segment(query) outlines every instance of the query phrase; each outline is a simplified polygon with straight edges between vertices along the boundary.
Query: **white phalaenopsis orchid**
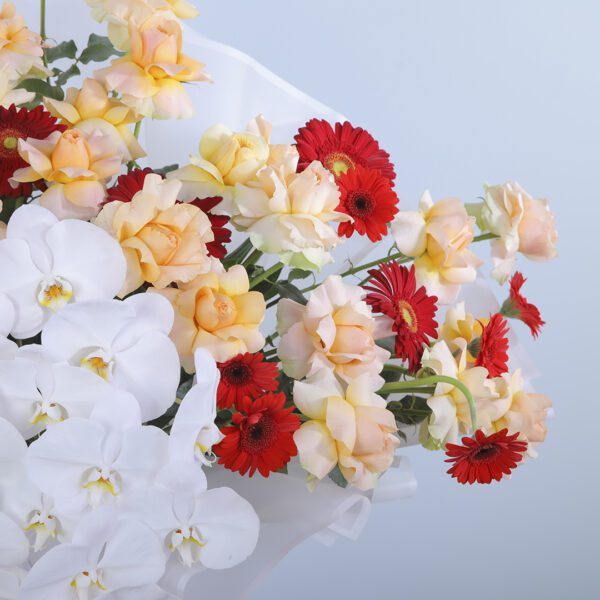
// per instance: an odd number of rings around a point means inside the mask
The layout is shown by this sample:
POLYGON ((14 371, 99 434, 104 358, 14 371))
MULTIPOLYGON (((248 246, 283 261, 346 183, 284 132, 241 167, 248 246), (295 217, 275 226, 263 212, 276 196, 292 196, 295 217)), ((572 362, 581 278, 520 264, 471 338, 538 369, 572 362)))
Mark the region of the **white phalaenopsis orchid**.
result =
POLYGON ((230 488, 218 488, 207 490, 205 478, 201 477, 198 466, 188 462, 179 461, 166 465, 158 476, 153 486, 138 489, 128 496, 126 505, 132 516, 139 516, 158 533, 164 544, 165 551, 173 555, 182 564, 187 567, 194 565, 215 569, 223 569, 232 567, 246 559, 253 551, 257 543, 260 524, 258 517, 250 504, 230 488))
POLYGON ((211 354, 206 349, 197 349, 194 355, 196 378, 195 383, 183 399, 173 423, 170 435, 170 455, 172 460, 197 461, 204 465, 211 465, 215 458, 211 448, 223 439, 223 435, 215 424, 215 419, 217 415, 217 390, 220 379, 220 373, 211 354))
POLYGON ((17 349, 17 345, 7 338, 13 328, 16 318, 16 310, 11 300, 4 294, 0 291, 0 359, 8 358, 13 356, 17 349))
POLYGON ((119 505, 125 495, 139 486, 151 483, 165 461, 168 450, 168 435, 156 427, 141 425, 139 407, 133 396, 125 392, 115 390, 112 400, 104 400, 96 405, 89 419, 73 418, 56 424, 30 445, 25 460, 29 477, 43 492, 52 498, 59 509, 68 514, 76 515, 93 508, 104 505, 119 505))
POLYGON ((29 557, 29 543, 22 529, 11 519, 5 514, 0 511, 0 598, 3 600, 16 600, 21 597, 19 594, 19 589, 22 581, 26 573, 22 566, 29 557))
POLYGON ((81 520, 70 543, 54 547, 38 560, 24 580, 19 598, 23 600, 85 600, 96 597, 129 598, 128 590, 153 584, 158 581, 164 572, 165 560, 159 539, 149 527, 140 521, 131 519, 120 519, 112 509, 104 508, 93 512, 81 520), (120 591, 123 595, 112 595, 120 591))
POLYGON ((106 232, 93 224, 77 220, 60 221, 49 211, 37 205, 26 205, 15 211, 8 224, 5 239, 0 241, 0 289, 12 302, 15 313, 15 319, 10 331, 14 337, 22 339, 36 335, 52 315, 71 302, 75 302, 113 298, 120 289, 125 279, 126 267, 125 259, 119 244, 106 232))
POLYGON ((157 294, 138 294, 123 301, 111 300, 75 304, 67 306, 45 326, 42 336, 42 346, 55 360, 64 361, 72 365, 85 367, 118 388, 132 393, 139 402, 143 421, 149 421, 162 415, 175 402, 180 373, 180 362, 174 345, 168 336, 173 324, 173 310, 169 302, 157 294))
POLYGON ((108 383, 88 370, 66 364, 53 364, 37 347, 30 345, 20 349, 14 358, 0 360, 0 414, 13 423, 27 440, 53 424, 70 417, 88 417, 97 402, 112 396, 115 391, 108 383))

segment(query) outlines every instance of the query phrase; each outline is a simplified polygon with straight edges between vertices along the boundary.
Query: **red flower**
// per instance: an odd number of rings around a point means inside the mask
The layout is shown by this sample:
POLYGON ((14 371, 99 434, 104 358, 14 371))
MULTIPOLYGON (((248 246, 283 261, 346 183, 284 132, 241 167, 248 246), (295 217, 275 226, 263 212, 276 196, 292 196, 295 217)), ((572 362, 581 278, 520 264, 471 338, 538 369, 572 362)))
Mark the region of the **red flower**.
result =
POLYGON ((226 362, 218 364, 221 376, 217 394, 219 408, 226 409, 233 405, 238 406, 241 399, 245 397, 255 398, 267 391, 275 391, 278 386, 278 369, 276 363, 264 362, 264 356, 261 352, 256 354, 247 353, 238 355, 226 362))
POLYGON ((488 378, 492 378, 497 377, 508 371, 507 363, 508 359, 508 351, 509 343, 507 338, 508 330, 508 323, 498 312, 491 317, 489 322, 484 328, 480 340, 480 346, 475 365, 485 367, 488 371, 488 378))
POLYGON ((374 312, 387 315, 393 320, 392 328, 396 335, 395 346, 395 356, 408 360, 410 369, 415 370, 419 365, 423 350, 423 344, 429 344, 429 338, 437 338, 437 324, 435 320, 437 296, 428 296, 424 287, 417 288, 414 265, 409 269, 393 261, 386 264, 380 264, 379 271, 375 269, 368 271, 372 278, 364 288, 368 293, 366 301, 374 312))
POLYGON ((253 401, 249 396, 241 399, 239 403, 240 412, 234 414, 232 420, 234 425, 222 428, 225 438, 213 449, 219 457, 219 463, 231 470, 244 475, 249 471, 250 478, 258 470, 262 476, 268 477, 270 473, 281 470, 298 452, 292 435, 300 427, 300 416, 292 413, 294 407, 284 408, 286 397, 283 393, 269 393, 253 401))
POLYGON ((16 170, 27 166, 26 162, 21 158, 18 152, 18 140, 27 138, 44 139, 55 131, 64 131, 67 126, 57 124, 57 119, 52 117, 41 105, 31 110, 25 108, 17 109, 14 104, 7 108, 0 107, 0 196, 14 198, 30 196, 33 190, 33 183, 20 183, 17 188, 13 188, 8 182, 16 170))
POLYGON ((460 484, 477 482, 483 484, 489 484, 493 480, 500 481, 504 474, 509 475, 523 458, 523 454, 527 449, 527 442, 517 440, 519 433, 508 435, 508 430, 504 429, 487 437, 481 430, 476 430, 475 439, 464 436, 462 440, 463 446, 447 444, 446 454, 450 457, 446 462, 455 463, 447 472, 457 479, 460 484))
POLYGON ((387 234, 387 225, 398 212, 397 205, 399 201, 390 181, 378 171, 370 170, 359 165, 345 173, 342 173, 338 180, 338 186, 341 194, 340 203, 336 210, 354 217, 354 222, 344 222, 339 225, 338 232, 340 236, 350 237, 355 230, 360 235, 367 235, 372 242, 378 241, 387 234))
POLYGON ((542 319, 538 308, 533 304, 529 303, 525 297, 521 295, 520 290, 526 280, 520 271, 515 272, 510 281, 510 296, 503 304, 501 308, 501 314, 509 318, 516 318, 522 321, 529 327, 534 338, 538 337, 541 327, 546 324, 542 319))
MULTIPOLYGON (((210 222, 215 240, 206 244, 209 255, 219 259, 225 258, 226 254, 226 250, 225 245, 231 241, 231 231, 224 227, 230 221, 228 216, 215 215, 209 212, 222 201, 222 197, 209 197, 211 198, 197 199, 191 202, 206 214, 210 222)), ((143 169, 134 169, 128 173, 118 177, 117 182, 113 187, 107 190, 107 197, 105 204, 112 201, 130 202, 134 195, 143 189, 145 179, 146 175, 155 172, 149 168, 143 169)))
POLYGON ((318 160, 337 177, 341 174, 359 165, 380 171, 382 175, 391 180, 395 178, 394 168, 389 158, 389 154, 380 148, 378 142, 365 130, 361 128, 355 128, 348 122, 335 124, 335 129, 325 120, 312 119, 301 128, 295 138, 296 143, 300 158, 298 166, 299 171, 304 170, 311 162, 318 160))

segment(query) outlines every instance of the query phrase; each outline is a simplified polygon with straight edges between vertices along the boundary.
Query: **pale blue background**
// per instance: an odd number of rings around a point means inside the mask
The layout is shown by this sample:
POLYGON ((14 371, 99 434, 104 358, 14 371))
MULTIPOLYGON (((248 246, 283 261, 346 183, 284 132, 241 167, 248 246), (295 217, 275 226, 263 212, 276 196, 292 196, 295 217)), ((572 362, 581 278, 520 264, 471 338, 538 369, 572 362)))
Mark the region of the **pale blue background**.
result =
POLYGON ((598 465, 598 358, 597 354, 600 203, 598 188, 600 121, 600 2, 580 1, 342 1, 223 0, 202 6, 206 35, 244 50, 295 85, 372 131, 390 152, 398 170, 397 186, 404 206, 414 207, 421 192, 428 186, 434 197, 457 195, 469 202, 481 193, 481 183, 516 179, 535 195, 550 197, 560 232, 560 259, 551 264, 520 263, 529 278, 527 294, 537 300, 548 323, 540 340, 534 343, 521 328, 521 336, 543 373, 536 387, 553 398, 557 410, 538 460, 529 462, 509 481, 487 488, 463 488, 445 476, 442 456, 416 448, 409 450, 420 486, 414 499, 376 507, 359 542, 341 541, 329 549, 310 541, 291 553, 254 594, 252 599, 393 598, 412 600, 440 597, 451 599, 598 599, 597 573, 600 536, 598 465))
MULTIPOLYGON (((600 536, 597 432, 600 413, 596 381, 599 364, 597 355, 600 199, 598 189, 600 122, 600 3, 593 0, 454 1, 223 0, 201 3, 201 31, 212 38, 240 48, 294 84, 371 131, 391 153, 398 170, 397 187, 404 207, 413 208, 427 186, 435 198, 454 194, 469 202, 481 194, 481 183, 516 179, 535 195, 550 197, 560 232, 560 259, 549 265, 520 262, 529 279, 526 293, 539 304, 547 324, 540 340, 534 343, 522 328, 520 334, 543 374, 536 387, 553 398, 557 412, 538 460, 528 462, 508 481, 489 487, 462 488, 446 476, 443 456, 415 448, 408 449, 421 487, 413 499, 377 506, 359 542, 339 541, 332 549, 308 542, 290 554, 253 595, 252 600, 301 600, 337 597, 349 600, 393 597, 402 600, 443 599, 531 600, 594 599, 600 596, 596 577, 600 536)), ((33 11, 34 0, 16 0, 16 4, 33 11)), ((77 19, 85 30, 92 23, 77 19)))

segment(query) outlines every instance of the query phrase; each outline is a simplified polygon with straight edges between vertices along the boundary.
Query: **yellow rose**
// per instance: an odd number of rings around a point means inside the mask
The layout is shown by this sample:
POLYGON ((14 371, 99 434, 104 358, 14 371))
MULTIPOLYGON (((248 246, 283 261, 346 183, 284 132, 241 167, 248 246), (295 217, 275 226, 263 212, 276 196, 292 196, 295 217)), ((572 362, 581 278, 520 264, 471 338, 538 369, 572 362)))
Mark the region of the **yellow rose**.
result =
POLYGON ((395 433, 397 429, 394 413, 386 409, 386 401, 374 392, 367 373, 351 381, 345 391, 330 369, 323 369, 310 380, 295 383, 293 394, 295 404, 308 419, 294 435, 301 465, 313 477, 321 481, 337 464, 345 479, 360 490, 368 490, 374 488, 380 475, 391 466, 396 448, 401 444, 395 433))
POLYGON ((189 118, 193 113, 193 108, 189 97, 183 88, 183 83, 210 80, 203 71, 204 65, 181 52, 182 42, 182 32, 179 22, 158 11, 138 25, 129 23, 130 51, 126 56, 112 60, 111 66, 96 72, 96 77, 105 83, 109 90, 115 90, 122 94, 122 102, 143 116, 161 119, 176 118, 189 118))
POLYGON ((451 304, 458 295, 461 285, 476 280, 477 269, 483 262, 468 249, 473 239, 475 218, 469 216, 464 205, 457 198, 446 198, 434 204, 429 193, 425 192, 420 200, 419 211, 400 211, 392 224, 392 233, 400 252, 415 259, 416 278, 419 285, 425 285, 430 295, 436 295, 441 304, 451 304))
POLYGON ((209 351, 217 362, 225 362, 239 353, 256 352, 262 348, 265 340, 259 329, 264 317, 266 305, 263 295, 256 291, 249 291, 249 282, 247 272, 242 265, 235 265, 226 272, 218 273, 213 271, 199 276, 188 284, 182 285, 177 289, 151 290, 161 294, 171 301, 175 312, 175 321, 171 336, 178 350, 183 368, 190 373, 194 372, 194 350, 202 347, 209 351))
POLYGON ((48 186, 39 199, 39 204, 52 211, 59 219, 70 218, 88 219, 96 215, 102 202, 106 196, 105 183, 120 170, 121 156, 117 152, 111 138, 98 131, 88 135, 77 130, 68 130, 63 133, 54 132, 45 140, 28 139, 19 141, 19 154, 29 166, 16 171, 10 180, 11 184, 44 180, 48 186))
POLYGON ((146 176, 143 189, 134 195, 129 203, 115 201, 105 205, 94 222, 117 238, 123 249, 128 265, 126 281, 119 295, 123 297, 136 290, 146 281, 158 288, 163 288, 174 282, 185 283, 210 270, 211 263, 206 244, 214 240, 210 222, 205 214, 195 205, 176 203, 180 184, 177 180, 165 181, 158 175, 151 174, 146 176))
POLYGON ((68 88, 64 102, 48 98, 45 99, 45 106, 53 116, 60 118, 63 123, 89 134, 97 130, 111 137, 123 156, 123 163, 143 157, 145 153, 128 125, 138 121, 141 117, 136 117, 132 110, 116 99, 110 98, 106 89, 101 83, 93 79, 88 78, 83 81, 82 89, 68 88))

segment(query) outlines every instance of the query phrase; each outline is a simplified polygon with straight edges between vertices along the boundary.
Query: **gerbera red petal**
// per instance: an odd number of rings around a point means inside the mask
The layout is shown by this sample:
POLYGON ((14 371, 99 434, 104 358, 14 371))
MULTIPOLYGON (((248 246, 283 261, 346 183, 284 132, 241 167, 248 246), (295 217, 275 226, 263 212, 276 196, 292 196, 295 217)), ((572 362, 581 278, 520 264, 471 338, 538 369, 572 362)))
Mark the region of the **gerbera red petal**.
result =
POLYGON ((428 296, 424 287, 417 288, 414 265, 409 269, 394 261, 380 265, 379 269, 370 270, 369 274, 372 278, 364 288, 368 293, 366 301, 374 312, 383 314, 392 319, 392 329, 396 335, 395 344, 395 355, 408 361, 410 369, 414 371, 420 363, 424 344, 429 344, 429 340, 437 338, 437 324, 435 320, 437 296, 428 296))
POLYGON ((337 181, 340 192, 340 203, 336 210, 354 217, 354 222, 344 222, 339 225, 338 232, 340 236, 351 237, 355 230, 359 235, 367 235, 372 242, 378 241, 387 234, 387 224, 392 221, 398 210, 397 205, 399 201, 397 196, 392 187, 390 180, 379 172, 358 165, 346 173, 342 173, 337 181))
POLYGON ((529 303, 525 297, 520 292, 520 291, 526 280, 520 271, 515 272, 510 281, 510 296, 503 304, 501 310, 501 314, 509 318, 516 318, 524 322, 529 328, 534 338, 538 337, 541 327, 546 324, 542 319, 539 309, 533 304, 529 303))
POLYGON ((221 376, 217 394, 218 405, 222 409, 226 409, 234 405, 238 407, 241 400, 245 397, 256 398, 265 392, 274 391, 278 388, 278 370, 276 364, 264 361, 264 355, 260 353, 253 354, 244 352, 223 363, 217 363, 221 376))
POLYGON ((455 464, 446 472, 456 478, 460 484, 473 483, 489 484, 493 480, 499 481, 517 467, 527 449, 527 443, 518 439, 520 432, 508 435, 508 429, 504 429, 488 436, 480 430, 476 431, 475 438, 465 437, 462 440, 463 445, 447 444, 446 453, 449 458, 445 461, 455 464))
MULTIPOLYGON (((206 214, 210 222, 214 237, 214 240, 206 244, 209 255, 221 260, 226 257, 227 252, 225 245, 231 241, 231 231, 225 227, 229 221, 229 216, 215 215, 209 212, 222 201, 222 197, 209 197, 202 199, 196 199, 189 203, 196 206, 206 214)), ((145 179, 148 174, 155 173, 149 167, 142 169, 134 169, 126 174, 119 176, 115 185, 107 190, 107 197, 105 204, 113 201, 130 202, 134 195, 143 189, 145 179)))
POLYGON ((485 367, 488 371, 488 378, 492 378, 497 377, 508 371, 507 363, 509 342, 507 337, 508 331, 508 323, 498 312, 491 317, 489 322, 484 328, 480 340, 480 346, 475 365, 485 367))
POLYGON ((394 179, 396 175, 388 153, 381 149, 377 141, 363 128, 355 128, 348 122, 335 124, 335 129, 325 120, 312 119, 301 128, 295 138, 297 148, 300 156, 297 170, 302 171, 313 161, 318 160, 337 177, 341 174, 359 165, 378 171, 390 180, 394 179))
POLYGON ((214 449, 221 465, 244 476, 247 472, 251 478, 257 470, 262 476, 267 477, 273 472, 279 471, 298 453, 293 437, 294 432, 300 427, 300 416, 292 413, 293 407, 285 408, 286 396, 282 393, 277 394, 269 393, 254 400, 248 397, 242 398, 239 403, 240 412, 234 414, 231 426, 221 428, 225 438, 214 449))
POLYGON ((8 181, 17 169, 24 168, 27 164, 18 153, 18 140, 31 138, 38 139, 45 139, 55 131, 62 131, 66 130, 66 125, 58 124, 56 119, 40 105, 31 110, 24 108, 18 109, 14 104, 7 108, 0 107, 0 195, 8 198, 29 197, 34 189, 33 183, 21 183, 14 189, 8 181))

